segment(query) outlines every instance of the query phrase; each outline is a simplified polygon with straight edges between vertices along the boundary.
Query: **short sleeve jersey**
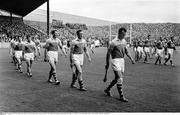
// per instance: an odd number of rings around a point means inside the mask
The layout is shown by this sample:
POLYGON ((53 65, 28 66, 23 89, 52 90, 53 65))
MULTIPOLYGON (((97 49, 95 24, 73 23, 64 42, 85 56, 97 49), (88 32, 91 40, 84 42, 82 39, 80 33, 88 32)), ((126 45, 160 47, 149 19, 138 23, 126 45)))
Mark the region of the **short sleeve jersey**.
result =
POLYGON ((139 47, 143 47, 143 41, 138 41, 138 45, 139 47))
POLYGON ((26 42, 24 45, 24 52, 27 53, 33 53, 35 49, 35 44, 32 40, 31 42, 26 42))
POLYGON ((12 49, 13 48, 14 49, 16 45, 16 43, 13 39, 10 41, 10 45, 12 49))
POLYGON ((137 40, 134 40, 133 42, 133 46, 136 47, 138 46, 138 44, 137 40))
POLYGON ((144 47, 149 47, 150 46, 150 42, 147 38, 144 42, 144 47))
POLYGON ((14 50, 18 51, 22 51, 24 46, 25 45, 21 42, 17 42, 15 47, 14 50))
POLYGON ((58 51, 58 47, 60 43, 61 45, 61 41, 57 38, 55 39, 51 38, 46 41, 46 46, 48 51, 58 51))
POLYGON ((167 48, 174 49, 175 47, 175 45, 170 39, 167 43, 167 48))
POLYGON ((127 44, 125 39, 121 40, 118 39, 114 40, 110 43, 109 51, 110 49, 111 51, 111 53, 112 59, 119 58, 124 58, 125 54, 126 54, 127 50, 126 51, 127 44))
POLYGON ((78 39, 76 39, 72 41, 71 46, 72 48, 73 46, 73 50, 72 53, 75 54, 83 54, 85 49, 86 51, 87 49, 86 44, 87 46, 87 44, 85 39, 80 39, 82 40, 78 39))
POLYGON ((158 41, 156 44, 157 49, 163 49, 163 45, 162 41, 158 41))

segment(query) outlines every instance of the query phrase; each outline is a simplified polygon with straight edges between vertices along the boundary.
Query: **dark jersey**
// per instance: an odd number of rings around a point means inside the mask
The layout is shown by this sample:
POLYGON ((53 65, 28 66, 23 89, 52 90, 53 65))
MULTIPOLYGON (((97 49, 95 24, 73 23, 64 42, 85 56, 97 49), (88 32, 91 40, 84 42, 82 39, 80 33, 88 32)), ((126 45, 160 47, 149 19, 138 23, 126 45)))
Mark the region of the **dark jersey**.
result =
POLYGON ((58 51, 58 47, 60 43, 61 46, 61 41, 57 38, 55 39, 51 38, 46 41, 46 46, 48 51, 58 51))
POLYGON ((87 48, 87 44, 85 39, 79 40, 80 39, 77 39, 73 40, 71 44, 72 52, 74 54, 83 54, 85 49, 86 52, 87 48))
POLYGON ((156 44, 157 49, 163 49, 163 46, 162 41, 158 41, 156 44))
POLYGON ((118 40, 115 40, 110 43, 110 47, 109 47, 111 51, 111 53, 112 59, 119 58, 124 58, 124 57, 127 52, 127 50, 126 45, 127 47, 126 42, 123 38, 123 40, 116 39, 118 40))
POLYGON ((15 46, 14 50, 17 51, 22 51, 24 47, 23 43, 19 43, 19 41, 15 46))
POLYGON ((175 45, 174 42, 172 42, 171 40, 167 42, 167 48, 174 49, 175 49, 175 45))
POLYGON ((133 42, 133 46, 137 48, 138 46, 138 41, 136 40, 134 41, 133 42))
POLYGON ((138 41, 138 45, 139 47, 143 47, 143 41, 138 41))
POLYGON ((149 47, 150 45, 150 41, 149 40, 145 40, 144 43, 144 47, 149 47))
POLYGON ((30 43, 28 42, 24 44, 24 52, 27 53, 33 53, 35 49, 35 44, 32 40, 30 43))

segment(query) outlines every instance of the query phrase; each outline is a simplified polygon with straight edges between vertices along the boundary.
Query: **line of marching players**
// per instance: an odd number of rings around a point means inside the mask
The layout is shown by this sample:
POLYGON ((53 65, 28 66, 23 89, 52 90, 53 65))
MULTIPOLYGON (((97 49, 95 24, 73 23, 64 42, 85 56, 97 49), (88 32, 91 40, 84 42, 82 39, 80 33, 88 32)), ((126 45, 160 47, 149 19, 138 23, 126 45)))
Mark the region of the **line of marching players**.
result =
POLYGON ((132 43, 133 43, 133 50, 135 53, 135 61, 140 61, 144 56, 144 63, 148 63, 148 59, 152 59, 153 55, 154 57, 155 55, 156 59, 154 63, 155 65, 160 64, 168 65, 167 64, 168 60, 172 66, 174 65, 173 62, 173 54, 174 50, 176 50, 175 46, 174 39, 173 37, 165 38, 160 37, 160 38, 156 40, 151 40, 150 38, 150 34, 149 36, 148 34, 147 39, 143 40, 144 39, 134 39, 132 43), (162 58, 164 62, 162 64, 162 58))
MULTIPOLYGON (((105 94, 110 97, 112 96, 111 91, 112 87, 116 85, 119 95, 119 100, 122 102, 128 102, 128 99, 124 97, 123 92, 123 83, 125 67, 125 59, 124 61, 125 54, 131 61, 133 65, 135 62, 130 53, 126 40, 124 39, 126 35, 126 28, 118 28, 118 34, 115 39, 112 40, 109 44, 106 56, 105 74, 103 81, 106 82, 107 80, 107 74, 110 64, 114 73, 114 78, 107 87, 104 91, 105 94)), ((26 73, 28 77, 32 77, 32 66, 33 62, 40 54, 40 48, 41 46, 37 36, 32 36, 26 35, 26 41, 22 41, 21 36, 16 36, 16 38, 12 39, 10 45, 10 53, 18 72, 22 73, 22 61, 24 60, 26 63, 27 71, 26 73)), ((89 54, 88 46, 86 41, 83 37, 83 31, 78 29, 76 33, 77 37, 73 40, 72 40, 69 46, 70 47, 69 56, 70 62, 70 66, 72 70, 72 81, 69 88, 77 88, 81 91, 85 91, 87 90, 84 85, 82 74, 83 71, 82 68, 84 60, 84 53, 87 57, 89 62, 91 63, 91 58, 89 54), (78 80, 79 88, 75 85, 78 80)), ((47 39, 46 44, 42 47, 45 49, 44 60, 48 62, 50 66, 50 69, 47 81, 48 83, 52 83, 56 85, 60 85, 60 81, 58 80, 56 66, 58 62, 58 53, 59 47, 64 54, 67 58, 67 52, 61 41, 58 37, 58 33, 56 30, 52 30, 51 35, 49 39, 47 39)), ((172 58, 174 45, 172 39, 165 41, 159 38, 153 48, 156 49, 157 57, 156 64, 161 62, 162 54, 165 48, 167 53, 168 57, 163 64, 166 64, 169 59, 172 65, 172 58)), ((145 54, 144 62, 147 63, 149 54, 150 46, 149 37, 148 35, 148 39, 144 41, 140 40, 134 40, 134 50, 136 54, 135 60, 138 61, 143 57, 141 56, 145 54)))

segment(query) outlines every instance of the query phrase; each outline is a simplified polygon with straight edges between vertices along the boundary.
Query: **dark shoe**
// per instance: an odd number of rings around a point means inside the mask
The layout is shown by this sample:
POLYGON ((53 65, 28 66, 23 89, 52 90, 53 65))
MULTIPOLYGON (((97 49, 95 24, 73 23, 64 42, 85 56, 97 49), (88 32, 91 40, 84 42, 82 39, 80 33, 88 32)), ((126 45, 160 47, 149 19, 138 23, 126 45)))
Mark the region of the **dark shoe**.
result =
POLYGON ((78 90, 82 91, 86 91, 88 90, 83 87, 82 87, 78 90))
POLYGON ((124 98, 126 97, 121 97, 119 100, 122 102, 128 102, 128 99, 124 98))
POLYGON ((110 91, 106 89, 106 90, 103 91, 105 92, 107 96, 112 97, 112 95, 110 91))
POLYGON ((78 88, 76 86, 71 84, 70 87, 71 88, 78 88))
POLYGON ((29 73, 29 77, 32 77, 32 73, 29 73))
POLYGON ((50 79, 46 81, 49 83, 51 83, 54 82, 50 79))
POLYGON ((55 81, 55 85, 59 85, 61 83, 59 81, 55 81))
POLYGON ((23 73, 21 69, 20 68, 19 73, 23 73))
POLYGON ((84 88, 83 81, 79 81, 80 91, 88 91, 84 88))

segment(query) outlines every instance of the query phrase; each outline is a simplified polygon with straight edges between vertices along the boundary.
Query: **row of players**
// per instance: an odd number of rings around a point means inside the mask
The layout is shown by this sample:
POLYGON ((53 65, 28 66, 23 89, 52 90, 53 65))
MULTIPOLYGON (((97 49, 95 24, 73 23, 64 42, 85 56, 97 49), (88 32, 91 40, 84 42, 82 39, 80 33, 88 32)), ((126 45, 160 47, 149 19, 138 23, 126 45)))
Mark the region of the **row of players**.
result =
POLYGON ((170 62, 171 63, 169 64, 174 65, 173 62, 173 54, 174 50, 176 50, 174 41, 173 37, 161 39, 163 38, 161 37, 157 40, 150 40, 150 36, 149 34, 146 40, 136 39, 133 40, 133 47, 135 54, 135 60, 138 61, 144 56, 144 63, 148 63, 148 56, 151 59, 154 54, 155 54, 156 59, 155 64, 156 66, 158 62, 160 64, 161 64, 161 60, 164 56, 164 60, 165 60, 163 64, 166 65, 169 60, 170 62))
MULTIPOLYGON (((118 30, 118 34, 117 39, 113 40, 111 43, 106 56, 106 64, 105 69, 106 71, 105 76, 103 80, 105 83, 107 80, 107 73, 110 63, 110 55, 112 58, 112 62, 111 60, 113 70, 115 75, 115 77, 110 84, 104 91, 107 96, 112 96, 110 91, 113 86, 117 84, 117 88, 120 97, 119 100, 123 102, 128 102, 128 100, 123 96, 122 87, 123 79, 123 75, 125 67, 124 56, 127 55, 134 65, 134 61, 130 54, 129 50, 128 50, 126 42, 124 38, 126 34, 126 30, 125 28, 121 28, 118 30)), ((88 58, 88 59, 91 64, 91 58, 88 51, 87 44, 86 40, 82 38, 83 31, 78 29, 77 34, 77 38, 72 41, 70 47, 70 66, 72 69, 72 81, 70 87, 73 88, 77 88, 75 84, 78 79, 79 86, 79 90, 82 91, 86 91, 86 88, 84 87, 82 73, 82 69, 84 57, 85 53, 88 58)), ((11 43, 11 50, 13 59, 17 67, 18 71, 22 73, 22 60, 23 58, 26 62, 27 66, 27 75, 32 78, 32 72, 31 68, 33 63, 34 58, 37 54, 38 50, 36 41, 35 39, 35 43, 31 40, 31 36, 27 36, 27 41, 23 43, 21 37, 17 37, 17 42, 16 44, 13 40, 11 43)), ((45 45, 43 46, 45 49, 45 55, 48 60, 49 64, 51 68, 49 72, 49 76, 47 81, 50 83, 53 83, 52 78, 54 78, 55 83, 53 84, 58 85, 61 83, 57 80, 56 67, 56 65, 58 61, 58 47, 60 47, 66 58, 68 56, 67 55, 63 47, 61 42, 57 37, 57 32, 58 31, 54 30, 50 32, 52 36, 47 40, 45 45)))
MULTIPOLYGON (((123 102, 128 102, 128 100, 124 97, 122 89, 123 83, 123 75, 125 68, 125 62, 124 57, 126 54, 134 65, 135 61, 132 57, 127 46, 126 40, 124 38, 126 34, 126 30, 125 28, 121 28, 118 30, 118 34, 116 38, 110 42, 107 53, 106 57, 105 74, 103 81, 106 82, 107 80, 107 73, 109 68, 110 62, 110 57, 112 58, 111 61, 112 68, 114 72, 115 77, 109 85, 104 91, 107 96, 112 96, 110 91, 112 87, 116 85, 120 97, 119 100, 123 102)), ((73 72, 72 73, 72 81, 70 87, 73 88, 77 88, 75 84, 78 79, 79 86, 79 90, 82 91, 86 91, 86 88, 84 87, 82 73, 82 69, 84 57, 85 53, 88 58, 88 60, 91 64, 91 57, 90 57, 88 49, 86 40, 82 37, 83 32, 82 30, 78 30, 76 34, 77 34, 77 38, 73 40, 70 44, 70 66, 73 72)), ((12 42, 14 41, 11 42, 12 56, 15 63, 17 67, 18 71, 22 73, 22 60, 23 58, 26 62, 27 66, 27 75, 32 78, 32 72, 31 68, 33 63, 34 57, 36 57, 38 50, 39 43, 36 43, 36 36, 34 42, 31 40, 31 36, 27 36, 27 41, 23 43, 20 36, 17 39, 18 43, 12 42)), ((67 53, 61 42, 57 37, 57 32, 58 31, 55 30, 51 31, 51 37, 47 40, 45 45, 43 46, 45 49, 45 58, 48 61, 51 68, 49 72, 49 76, 47 81, 50 83, 53 83, 52 78, 54 79, 54 83, 55 85, 59 85, 60 83, 57 78, 56 67, 56 65, 58 61, 58 46, 62 51, 66 58, 67 57, 67 53)), ((139 49, 143 46, 138 46, 136 51, 139 52, 138 57, 140 53, 139 49)), ((145 46, 144 49, 146 53, 147 48, 145 46)))

